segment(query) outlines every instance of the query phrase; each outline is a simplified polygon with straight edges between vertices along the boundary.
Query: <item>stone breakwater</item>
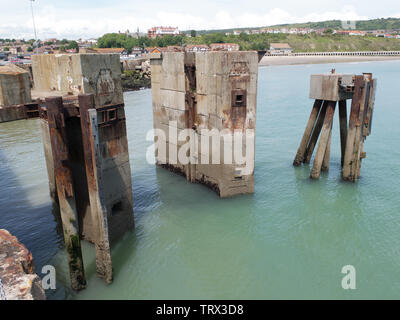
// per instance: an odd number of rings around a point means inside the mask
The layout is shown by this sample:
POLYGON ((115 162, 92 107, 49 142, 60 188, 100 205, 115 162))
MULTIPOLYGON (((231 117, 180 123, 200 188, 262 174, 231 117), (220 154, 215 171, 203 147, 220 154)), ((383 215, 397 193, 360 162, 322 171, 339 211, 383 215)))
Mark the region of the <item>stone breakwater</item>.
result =
POLYGON ((133 91, 151 87, 151 80, 150 61, 147 59, 133 59, 129 60, 122 61, 123 71, 121 76, 121 80, 123 91, 133 91))
POLYGON ((32 255, 28 249, 6 230, 2 229, 0 231, 0 277, 2 284, 1 292, 5 295, 0 299, 15 300, 45 300, 45 294, 41 284, 41 279, 34 272, 34 265, 32 255))
POLYGON ((121 76, 121 80, 122 86, 124 92, 129 91, 133 91, 140 90, 146 88, 150 88, 151 86, 151 75, 150 71, 132 70, 128 70, 130 71, 124 71, 121 76))

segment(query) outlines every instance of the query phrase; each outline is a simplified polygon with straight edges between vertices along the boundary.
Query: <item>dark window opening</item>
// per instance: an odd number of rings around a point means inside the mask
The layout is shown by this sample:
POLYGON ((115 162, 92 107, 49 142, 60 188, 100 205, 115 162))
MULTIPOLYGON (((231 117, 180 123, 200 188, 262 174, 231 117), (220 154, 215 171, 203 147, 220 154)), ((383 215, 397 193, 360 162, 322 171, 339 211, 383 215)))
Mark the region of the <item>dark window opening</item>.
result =
POLYGON ((117 119, 116 118, 116 110, 114 109, 112 110, 110 110, 108 116, 109 121, 117 119))
POLYGON ((118 202, 114 204, 111 211, 111 216, 113 216, 123 211, 123 206, 122 202, 118 202))

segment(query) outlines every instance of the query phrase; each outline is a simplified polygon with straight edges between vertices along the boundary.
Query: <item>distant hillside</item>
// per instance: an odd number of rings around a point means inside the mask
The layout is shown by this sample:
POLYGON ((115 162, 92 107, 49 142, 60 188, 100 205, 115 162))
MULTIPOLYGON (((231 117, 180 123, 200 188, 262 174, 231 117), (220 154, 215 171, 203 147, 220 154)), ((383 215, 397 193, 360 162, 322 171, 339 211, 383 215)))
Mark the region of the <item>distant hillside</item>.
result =
MULTIPOLYGON (((212 30, 200 30, 196 32, 199 34, 206 34, 218 32, 226 33, 227 32, 233 32, 233 30, 242 30, 240 31, 248 30, 264 28, 268 27, 275 28, 291 27, 300 28, 310 28, 315 29, 324 28, 341 29, 341 20, 332 20, 330 21, 316 22, 312 22, 292 24, 286 24, 269 26, 259 27, 235 28, 230 29, 212 30)), ((356 21, 356 29, 361 30, 400 30, 400 18, 384 18, 380 19, 377 19, 361 21, 356 21)), ((185 33, 190 33, 190 31, 185 31, 185 33)))
POLYGON ((385 51, 400 50, 400 39, 393 39, 369 36, 325 35, 310 34, 306 35, 278 34, 264 34, 248 35, 244 33, 237 36, 233 35, 226 35, 222 33, 210 33, 184 39, 186 44, 198 44, 223 43, 238 43, 241 50, 265 50, 269 49, 271 43, 282 42, 287 43, 293 48, 295 52, 310 52, 355 51, 385 51))

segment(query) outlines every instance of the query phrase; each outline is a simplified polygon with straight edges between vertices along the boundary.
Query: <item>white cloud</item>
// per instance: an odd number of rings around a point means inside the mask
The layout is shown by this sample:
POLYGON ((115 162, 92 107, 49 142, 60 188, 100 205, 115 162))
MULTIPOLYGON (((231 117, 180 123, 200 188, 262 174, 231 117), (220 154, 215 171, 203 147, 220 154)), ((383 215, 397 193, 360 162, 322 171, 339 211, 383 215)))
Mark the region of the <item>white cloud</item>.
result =
MULTIPOLYGON (((234 14, 225 10, 216 11, 213 15, 192 11, 188 13, 165 11, 157 11, 150 15, 135 14, 132 10, 123 10, 117 6, 108 8, 96 8, 76 11, 69 9, 58 10, 52 5, 48 5, 36 10, 36 22, 39 38, 43 39, 52 37, 76 39, 81 37, 85 38, 100 36, 105 33, 129 30, 134 30, 138 27, 143 31, 154 25, 167 25, 176 26, 183 30, 192 29, 217 29, 241 27, 258 27, 278 24, 330 20, 334 19, 345 20, 365 20, 369 17, 359 15, 354 7, 348 6, 339 11, 315 12, 304 15, 297 15, 279 8, 275 8, 265 12, 246 12, 234 14)), ((17 18, 0 16, 0 37, 15 38, 33 38, 32 21, 29 11, 17 18), (25 21, 22 23, 17 23, 13 21, 25 21)))

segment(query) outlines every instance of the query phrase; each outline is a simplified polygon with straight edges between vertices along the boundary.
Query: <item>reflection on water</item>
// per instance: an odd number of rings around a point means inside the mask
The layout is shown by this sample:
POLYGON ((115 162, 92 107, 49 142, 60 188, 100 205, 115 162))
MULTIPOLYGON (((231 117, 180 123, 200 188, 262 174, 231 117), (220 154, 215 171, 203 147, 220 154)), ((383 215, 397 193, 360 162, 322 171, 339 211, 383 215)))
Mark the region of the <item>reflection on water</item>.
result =
POLYGON ((147 131, 152 128, 151 90, 125 94, 127 123, 132 172, 136 228, 111 248, 116 279, 109 287, 96 277, 93 245, 85 243, 83 248, 88 288, 78 295, 67 290, 69 280, 66 260, 49 196, 38 120, 0 124, 0 227, 8 229, 32 250, 38 270, 45 264, 54 264, 57 269, 58 291, 48 293, 50 298, 99 299, 116 298, 124 299, 265 298, 399 298, 400 280, 400 241, 398 236, 400 228, 399 140, 400 128, 397 124, 397 91, 395 87, 400 68, 400 61, 349 64, 268 67, 260 69, 257 120, 255 194, 221 200, 213 192, 202 186, 188 183, 184 178, 146 163, 146 151, 151 142, 145 140, 147 131), (359 73, 372 71, 379 80, 373 130, 365 145, 367 157, 363 164, 361 180, 355 184, 340 181, 340 157, 339 122, 336 114, 332 144, 330 173, 322 173, 320 181, 309 180, 310 166, 292 168, 294 157, 312 106, 308 96, 308 83, 310 74, 330 71, 334 67, 339 72, 359 73), (357 268, 357 290, 350 292, 341 289, 341 268, 349 263, 357 268))

